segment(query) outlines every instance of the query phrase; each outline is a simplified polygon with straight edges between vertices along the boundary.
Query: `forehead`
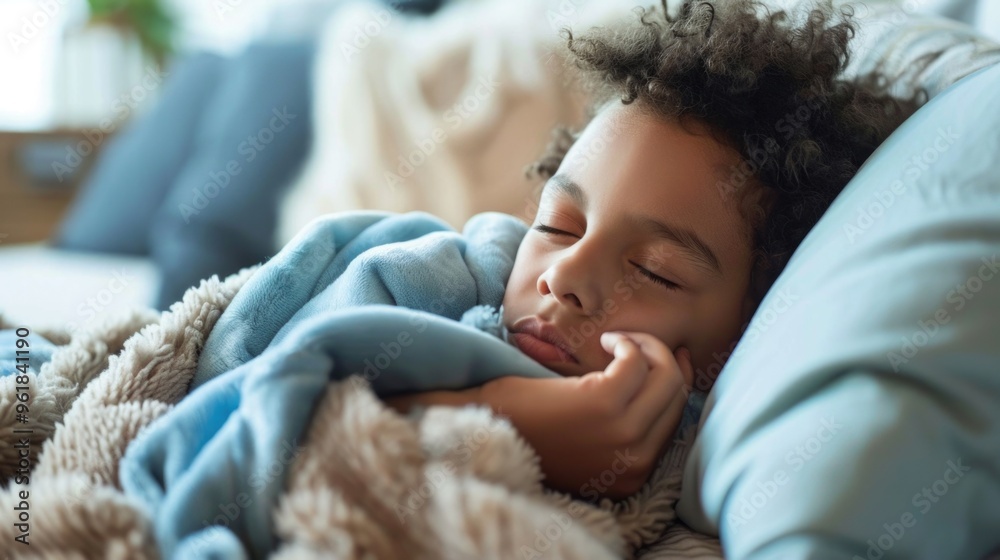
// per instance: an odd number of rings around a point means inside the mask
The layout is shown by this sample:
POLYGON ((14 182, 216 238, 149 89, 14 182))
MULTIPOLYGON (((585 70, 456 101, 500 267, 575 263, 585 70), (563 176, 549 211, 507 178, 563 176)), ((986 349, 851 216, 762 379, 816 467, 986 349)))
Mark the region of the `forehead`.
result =
MULTIPOLYGON (((589 123, 570 151, 579 160, 593 160, 601 153, 607 151, 611 159, 620 161, 624 158, 638 162, 647 169, 668 170, 674 175, 682 174, 687 178, 713 184, 726 180, 741 161, 737 151, 713 136, 708 126, 694 119, 679 120, 654 113, 637 101, 627 105, 620 102, 608 103, 589 123)), ((670 177, 651 177, 651 181, 664 180, 670 177)))
POLYGON ((741 162, 739 152, 715 139, 704 125, 690 121, 680 122, 653 114, 635 103, 627 105, 617 102, 601 110, 588 125, 567 154, 558 172, 576 182, 586 194, 589 203, 588 212, 601 219, 621 218, 623 224, 635 216, 648 217, 693 230, 719 254, 720 260, 744 259, 749 251, 749 227, 738 207, 737 197, 726 182, 741 162))

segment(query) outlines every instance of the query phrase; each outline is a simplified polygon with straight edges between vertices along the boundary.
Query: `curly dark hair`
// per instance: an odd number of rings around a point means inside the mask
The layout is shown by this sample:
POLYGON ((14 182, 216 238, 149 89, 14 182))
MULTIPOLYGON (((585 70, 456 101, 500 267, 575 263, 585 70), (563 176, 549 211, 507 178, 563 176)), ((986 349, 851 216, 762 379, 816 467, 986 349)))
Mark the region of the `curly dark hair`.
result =
MULTIPOLYGON (((664 0, 661 9, 639 9, 639 23, 623 29, 596 28, 577 38, 566 28, 567 48, 594 96, 590 116, 617 97, 624 105, 638 100, 642 106, 667 119, 692 119, 706 125, 716 139, 738 150, 749 173, 735 170, 731 180, 716 185, 723 194, 738 193, 742 212, 752 227, 754 260, 751 292, 758 304, 798 245, 877 146, 928 98, 924 89, 913 89, 909 98, 894 97, 887 92, 892 81, 876 72, 848 79, 843 75, 851 57, 847 47, 857 28, 850 6, 835 10, 829 0, 808 5, 799 24, 786 11, 772 11, 755 0, 685 0, 673 18, 664 0)), ((529 175, 545 179, 553 176, 579 133, 560 127, 544 155, 527 169, 529 175)))

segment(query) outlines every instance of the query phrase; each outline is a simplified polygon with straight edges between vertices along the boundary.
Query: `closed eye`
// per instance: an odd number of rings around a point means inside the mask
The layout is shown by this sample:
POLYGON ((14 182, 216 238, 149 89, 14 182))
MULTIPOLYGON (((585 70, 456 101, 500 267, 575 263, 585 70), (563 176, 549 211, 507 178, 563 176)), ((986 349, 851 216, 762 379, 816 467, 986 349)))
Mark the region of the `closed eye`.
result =
POLYGON ((676 290, 682 287, 676 283, 659 276, 633 262, 632 264, 637 268, 638 272, 653 282, 662 285, 665 289, 676 290))
POLYGON ((561 230, 542 224, 538 224, 533 227, 534 230, 544 233, 554 235, 563 235, 567 236, 578 237, 577 236, 568 232, 561 230))

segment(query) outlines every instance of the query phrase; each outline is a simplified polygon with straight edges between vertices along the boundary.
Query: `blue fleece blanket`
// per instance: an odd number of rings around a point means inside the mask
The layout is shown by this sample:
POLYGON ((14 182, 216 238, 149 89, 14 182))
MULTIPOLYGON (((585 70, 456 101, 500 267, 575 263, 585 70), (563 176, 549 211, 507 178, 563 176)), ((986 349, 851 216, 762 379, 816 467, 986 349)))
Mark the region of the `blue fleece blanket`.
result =
POLYGON ((441 220, 424 213, 349 212, 314 221, 248 280, 215 325, 201 354, 191 393, 130 446, 120 466, 122 488, 148 508, 163 557, 204 558, 263 557, 276 545, 271 520, 295 447, 301 442, 314 407, 329 382, 357 374, 365 377, 379 396, 415 391, 468 388, 503 375, 546 377, 558 376, 508 344, 498 310, 518 246, 528 228, 513 216, 488 212, 471 218, 460 233, 441 220))

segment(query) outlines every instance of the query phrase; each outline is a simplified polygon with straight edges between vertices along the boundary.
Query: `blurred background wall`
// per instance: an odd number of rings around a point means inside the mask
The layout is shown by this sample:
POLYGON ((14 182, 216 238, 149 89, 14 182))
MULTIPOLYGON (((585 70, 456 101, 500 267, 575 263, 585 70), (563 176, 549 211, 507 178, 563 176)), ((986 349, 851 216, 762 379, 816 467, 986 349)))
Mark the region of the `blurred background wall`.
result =
MULTIPOLYGON (((0 75, 6 87, 0 88, 0 130, 34 130, 96 123, 127 87, 141 79, 153 58, 128 22, 117 22, 92 16, 92 7, 116 3, 99 0, 3 0, 0 4, 0 28, 5 44, 0 50, 0 75)), ((317 32, 326 15, 336 7, 337 2, 324 0, 161 0, 157 2, 137 2, 157 6, 166 18, 148 17, 141 19, 153 35, 171 30, 174 49, 180 52, 204 50, 226 54, 236 53, 254 39, 266 35, 278 36, 317 32)), ((139 114, 157 97, 154 90, 149 97, 135 103, 135 109, 139 114)))

